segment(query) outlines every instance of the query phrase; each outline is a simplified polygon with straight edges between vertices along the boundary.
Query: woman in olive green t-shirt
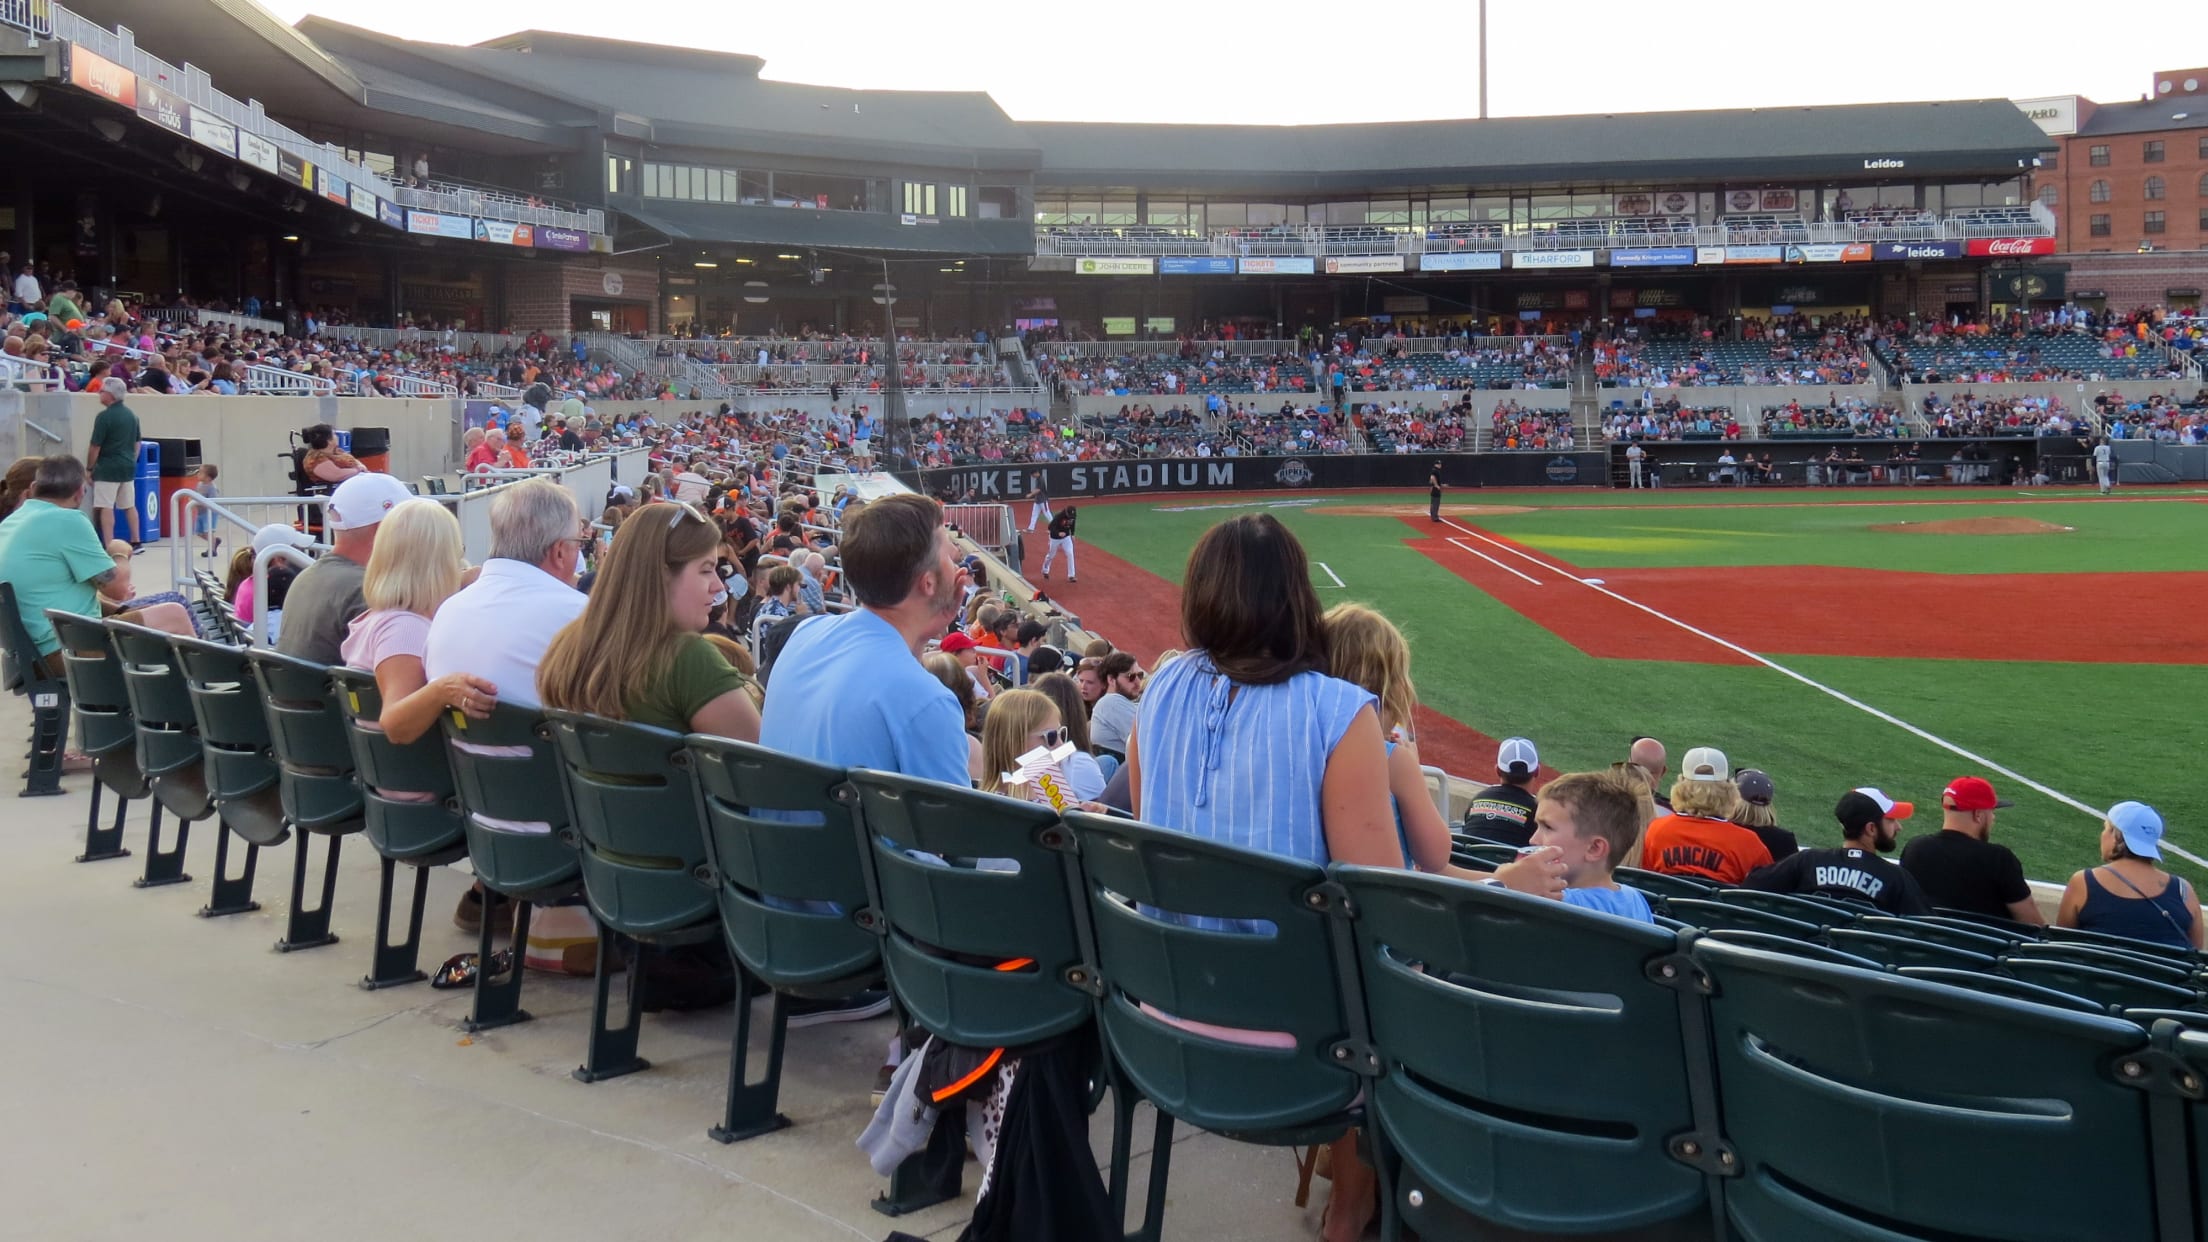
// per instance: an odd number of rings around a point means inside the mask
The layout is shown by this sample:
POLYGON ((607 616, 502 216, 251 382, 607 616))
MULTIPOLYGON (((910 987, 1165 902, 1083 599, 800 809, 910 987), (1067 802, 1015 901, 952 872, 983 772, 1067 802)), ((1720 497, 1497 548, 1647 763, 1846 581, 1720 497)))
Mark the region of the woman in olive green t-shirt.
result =
POLYGON ((747 681, 703 635, 714 599, 724 588, 716 570, 720 541, 718 529, 689 506, 654 502, 624 519, 595 579, 585 611, 555 636, 538 671, 538 693, 546 708, 586 712, 682 732, 701 732, 754 743, 759 738, 760 716, 746 690, 747 681))

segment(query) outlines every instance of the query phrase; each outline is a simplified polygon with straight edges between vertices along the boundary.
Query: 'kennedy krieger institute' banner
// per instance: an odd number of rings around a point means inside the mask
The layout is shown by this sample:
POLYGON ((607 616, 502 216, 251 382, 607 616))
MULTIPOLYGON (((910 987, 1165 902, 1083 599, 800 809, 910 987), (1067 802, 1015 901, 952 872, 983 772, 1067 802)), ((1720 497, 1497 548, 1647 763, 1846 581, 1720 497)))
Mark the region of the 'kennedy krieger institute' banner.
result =
POLYGON ((1443 484, 1451 489, 1559 485, 1601 486, 1607 482, 1603 454, 1595 452, 1534 452, 1426 455, 1384 454, 1133 460, 1036 464, 995 464, 919 471, 918 490, 931 495, 973 496, 978 502, 1015 501, 1043 493, 1059 500, 1146 494, 1370 488, 1424 489, 1432 463, 1441 461, 1443 484))

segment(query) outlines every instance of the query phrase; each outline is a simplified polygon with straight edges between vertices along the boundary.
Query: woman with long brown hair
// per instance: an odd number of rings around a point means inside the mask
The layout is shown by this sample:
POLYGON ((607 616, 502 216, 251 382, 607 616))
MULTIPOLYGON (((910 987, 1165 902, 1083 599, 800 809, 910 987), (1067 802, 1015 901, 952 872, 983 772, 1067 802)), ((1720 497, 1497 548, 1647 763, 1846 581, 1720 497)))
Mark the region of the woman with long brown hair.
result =
POLYGON ((720 540, 718 528, 687 505, 660 503, 643 506, 622 523, 603 561, 584 612, 555 636, 538 671, 538 693, 545 707, 596 714, 682 732, 702 732, 754 743, 759 737, 760 713, 746 692, 746 680, 704 636, 714 597, 724 589, 716 570, 720 540))

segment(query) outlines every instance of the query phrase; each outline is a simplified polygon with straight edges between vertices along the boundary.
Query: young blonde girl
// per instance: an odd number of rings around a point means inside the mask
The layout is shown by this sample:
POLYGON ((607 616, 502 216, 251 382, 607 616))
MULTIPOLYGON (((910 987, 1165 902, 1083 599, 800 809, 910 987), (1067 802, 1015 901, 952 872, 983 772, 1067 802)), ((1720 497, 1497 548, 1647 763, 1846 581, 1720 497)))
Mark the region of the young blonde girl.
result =
POLYGON ((981 766, 977 776, 981 790, 1016 798, 1042 800, 1041 792, 1026 784, 1007 785, 1002 776, 1019 768, 1019 757, 1039 747, 1054 746, 1064 741, 1063 723, 1055 699, 1031 688, 1002 692, 992 700, 984 722, 981 743, 981 766))
POLYGON ((1409 646, 1400 631, 1382 615, 1361 603, 1342 603, 1327 611, 1321 621, 1329 649, 1329 674, 1367 689, 1377 697, 1380 725, 1388 741, 1389 782, 1406 856, 1419 871, 1442 873, 1450 870, 1451 835, 1427 789, 1421 768, 1414 723, 1417 699, 1411 679, 1409 646))

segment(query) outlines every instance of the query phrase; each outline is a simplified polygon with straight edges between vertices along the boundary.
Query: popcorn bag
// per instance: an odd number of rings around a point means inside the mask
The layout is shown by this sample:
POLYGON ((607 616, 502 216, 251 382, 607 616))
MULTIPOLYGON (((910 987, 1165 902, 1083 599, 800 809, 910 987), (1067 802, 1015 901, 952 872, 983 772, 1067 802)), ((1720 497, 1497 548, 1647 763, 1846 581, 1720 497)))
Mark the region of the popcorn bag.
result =
POLYGON ((999 774, 1005 784, 1025 786, 1029 800, 1063 811, 1073 800, 1062 765, 1077 749, 1070 743, 1063 743, 1056 748, 1039 747, 1018 757, 1019 767, 1014 771, 999 774))

